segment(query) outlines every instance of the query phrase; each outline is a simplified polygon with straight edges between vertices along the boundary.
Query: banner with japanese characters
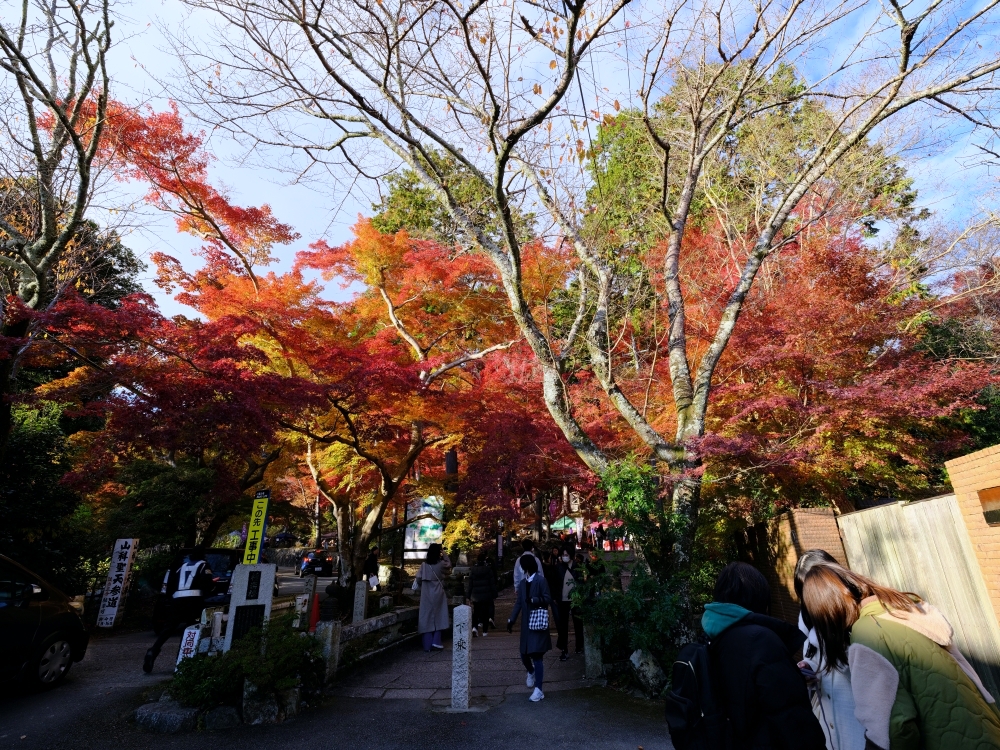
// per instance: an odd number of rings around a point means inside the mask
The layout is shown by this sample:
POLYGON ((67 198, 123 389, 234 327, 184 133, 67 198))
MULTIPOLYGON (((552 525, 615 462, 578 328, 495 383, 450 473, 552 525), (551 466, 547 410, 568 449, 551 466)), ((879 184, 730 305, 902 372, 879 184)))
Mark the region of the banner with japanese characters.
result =
POLYGON ((104 589, 97 622, 97 627, 113 628, 123 611, 124 600, 139 539, 119 539, 115 544, 111 557, 107 581, 104 589))
POLYGON ((252 565, 260 563, 260 557, 265 536, 270 493, 269 489, 256 492, 249 523, 243 564, 252 565))
POLYGON ((196 624, 186 628, 183 633, 176 663, 178 666, 183 659, 192 657, 196 655, 201 637, 201 624, 196 624))

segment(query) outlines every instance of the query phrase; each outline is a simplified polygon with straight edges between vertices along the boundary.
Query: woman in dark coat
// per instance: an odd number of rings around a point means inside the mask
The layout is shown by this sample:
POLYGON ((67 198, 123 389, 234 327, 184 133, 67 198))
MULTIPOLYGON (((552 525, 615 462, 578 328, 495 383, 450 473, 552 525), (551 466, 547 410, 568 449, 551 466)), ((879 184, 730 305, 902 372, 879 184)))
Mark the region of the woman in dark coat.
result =
POLYGON ((544 671, 543 658, 545 653, 553 648, 548 628, 541 630, 531 630, 529 620, 533 610, 547 610, 553 603, 548 584, 543 575, 539 574, 538 563, 532 554, 525 554, 519 559, 522 569, 526 575, 518 589, 517 600, 507 624, 508 632, 512 632, 513 624, 519 613, 523 613, 520 634, 520 653, 527 671, 526 686, 534 688, 529 700, 537 702, 545 698, 542 689, 544 671))
POLYGON ((473 636, 479 635, 484 637, 488 632, 491 613, 491 606, 497 595, 497 582, 494 572, 487 564, 487 552, 481 552, 477 559, 477 563, 470 570, 469 576, 466 580, 465 596, 473 602, 473 636))
POLYGON ((709 649, 713 672, 713 683, 730 723, 733 750, 825 750, 825 736, 812 710, 805 681, 792 656, 802 645, 805 636, 794 626, 766 615, 770 600, 769 584, 761 573, 747 563, 735 562, 723 569, 716 583, 713 602, 707 605, 702 621, 703 628, 710 639, 709 649))

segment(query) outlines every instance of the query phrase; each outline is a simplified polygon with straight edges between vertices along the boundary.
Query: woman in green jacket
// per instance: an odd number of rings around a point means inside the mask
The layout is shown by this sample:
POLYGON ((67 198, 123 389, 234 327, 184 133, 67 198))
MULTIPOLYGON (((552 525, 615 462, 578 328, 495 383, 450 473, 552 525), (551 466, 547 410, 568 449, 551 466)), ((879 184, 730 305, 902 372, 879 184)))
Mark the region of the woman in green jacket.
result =
POLYGON ((813 622, 828 669, 849 666, 855 691, 856 711, 870 743, 884 750, 994 750, 1000 747, 1000 712, 973 669, 954 645, 952 629, 940 612, 916 596, 885 587, 835 564, 818 565, 806 574, 803 589, 804 604, 813 622))

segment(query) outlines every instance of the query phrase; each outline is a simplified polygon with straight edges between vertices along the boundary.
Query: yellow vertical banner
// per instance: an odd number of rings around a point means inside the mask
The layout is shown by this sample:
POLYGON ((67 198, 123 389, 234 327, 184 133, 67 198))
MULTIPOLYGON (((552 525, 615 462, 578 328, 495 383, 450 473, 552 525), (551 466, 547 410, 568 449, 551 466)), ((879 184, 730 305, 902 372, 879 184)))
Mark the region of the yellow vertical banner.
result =
POLYGON ((243 564, 250 565, 259 564, 265 536, 270 495, 270 490, 261 490, 256 493, 252 508, 247 534, 246 546, 243 560, 243 564))

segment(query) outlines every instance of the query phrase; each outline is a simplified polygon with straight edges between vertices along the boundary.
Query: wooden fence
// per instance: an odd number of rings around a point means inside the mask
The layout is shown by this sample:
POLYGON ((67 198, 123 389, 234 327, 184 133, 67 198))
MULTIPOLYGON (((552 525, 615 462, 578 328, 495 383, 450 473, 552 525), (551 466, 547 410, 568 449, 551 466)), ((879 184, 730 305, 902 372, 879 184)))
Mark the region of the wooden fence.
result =
POLYGON ((954 627, 956 644, 974 666, 986 686, 994 696, 1000 699, 1000 631, 988 592, 954 494, 916 502, 886 505, 841 516, 838 520, 845 550, 850 568, 885 585, 916 593, 940 609, 954 627))

